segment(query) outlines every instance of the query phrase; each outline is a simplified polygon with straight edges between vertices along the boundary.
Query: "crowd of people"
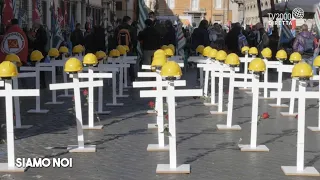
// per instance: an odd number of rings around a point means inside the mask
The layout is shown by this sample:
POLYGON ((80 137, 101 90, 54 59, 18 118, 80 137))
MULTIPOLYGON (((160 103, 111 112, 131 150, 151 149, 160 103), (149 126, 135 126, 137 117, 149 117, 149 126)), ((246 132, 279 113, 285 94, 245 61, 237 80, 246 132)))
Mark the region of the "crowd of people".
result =
MULTIPOLYGON (((271 34, 267 33, 261 22, 251 27, 247 25, 244 29, 239 23, 233 23, 230 28, 226 28, 217 23, 211 24, 206 20, 202 20, 197 27, 190 26, 183 28, 183 32, 186 39, 185 56, 195 55, 195 50, 199 45, 210 46, 218 50, 224 50, 229 53, 235 53, 241 56, 241 48, 244 46, 257 47, 259 51, 268 46, 274 52, 282 48, 290 49, 294 52, 300 52, 303 56, 304 60, 312 64, 314 54, 319 54, 318 47, 318 37, 308 30, 308 26, 304 24, 300 33, 292 40, 285 44, 279 44, 279 36, 278 29, 274 28, 271 34)), ((76 24, 75 30, 71 33, 69 38, 73 46, 80 44, 84 46, 87 53, 94 53, 97 51, 109 51, 116 48, 117 45, 127 45, 130 50, 128 55, 137 55, 137 43, 140 42, 143 54, 143 56, 138 64, 151 64, 153 53, 163 45, 171 44, 176 45, 176 26, 169 19, 163 22, 158 20, 154 12, 150 12, 145 22, 145 28, 138 33, 137 24, 128 16, 123 17, 122 22, 111 31, 105 31, 104 25, 89 27, 89 23, 85 24, 85 32, 82 31, 80 23, 76 24)), ((45 57, 50 47, 50 34, 45 26, 41 25, 40 21, 33 22, 33 28, 28 31, 24 29, 28 39, 29 45, 29 52, 36 50, 41 51, 45 57)), ((136 68, 132 65, 129 72, 131 81, 134 81, 136 77, 136 68)), ((14 19, 10 22, 14 25, 18 24, 18 20, 14 19)), ((60 45, 67 45, 67 40, 60 45)), ((40 86, 44 86, 43 79, 40 86)), ((273 59, 275 59, 275 53, 273 53, 273 59)))

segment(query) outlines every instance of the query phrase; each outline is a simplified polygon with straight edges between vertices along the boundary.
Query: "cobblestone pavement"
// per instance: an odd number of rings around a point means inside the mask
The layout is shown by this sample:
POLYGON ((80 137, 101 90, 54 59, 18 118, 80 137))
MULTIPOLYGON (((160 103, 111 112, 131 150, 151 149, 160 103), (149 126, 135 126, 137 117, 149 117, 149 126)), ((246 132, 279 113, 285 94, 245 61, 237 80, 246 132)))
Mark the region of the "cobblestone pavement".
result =
MULTIPOLYGON (((169 154, 165 152, 146 152, 147 144, 157 142, 155 131, 146 130, 147 123, 155 122, 155 116, 146 114, 149 99, 142 99, 138 97, 139 90, 129 90, 130 98, 119 98, 119 102, 125 102, 125 107, 104 108, 112 111, 112 115, 100 116, 102 124, 106 126, 103 130, 91 131, 85 131, 85 139, 87 144, 97 144, 97 153, 70 153, 66 152, 66 146, 77 143, 74 117, 65 110, 73 106, 70 98, 58 98, 66 103, 62 105, 44 105, 43 103, 49 101, 51 97, 48 90, 44 90, 42 96, 42 107, 50 110, 49 114, 27 114, 26 111, 35 105, 35 98, 21 98, 22 124, 31 124, 35 126, 27 130, 16 130, 15 152, 17 157, 62 157, 73 158, 73 168, 37 168, 29 169, 24 173, 0 173, 0 180, 30 180, 34 179, 53 180, 170 180, 243 180, 249 179, 256 180, 316 180, 320 177, 293 177, 285 176, 280 168, 282 165, 294 166, 296 162, 296 149, 297 119, 280 116, 280 111, 288 108, 277 109, 266 106, 268 102, 276 102, 272 100, 266 101, 259 100, 259 113, 268 112, 271 118, 264 121, 258 126, 258 144, 265 144, 271 151, 255 153, 249 152, 241 152, 237 146, 239 139, 243 139, 241 143, 249 144, 250 136, 251 102, 250 96, 236 89, 233 119, 235 124, 239 124, 243 131, 231 132, 217 131, 216 124, 225 122, 226 116, 210 115, 209 110, 217 107, 204 107, 201 99, 185 98, 177 98, 177 133, 178 163, 190 163, 192 172, 188 175, 159 175, 155 173, 157 164, 164 164, 169 163, 169 154)), ((320 170, 320 135, 306 130, 305 164, 320 170)), ((317 125, 318 109, 316 100, 307 100, 306 125, 317 125)), ((194 87, 195 71, 189 71, 186 76, 188 87, 194 87)), ((6 145, 0 144, 0 162, 7 162, 6 155, 6 145)), ((1 97, 1 121, 4 121, 4 101, 1 97)), ((83 107, 83 117, 86 122, 87 108, 83 107)), ((285 89, 289 88, 288 80, 285 80, 285 89)), ((107 99, 110 103, 111 97, 109 95, 107 99)), ((288 99, 282 101, 288 104, 288 99)), ((111 93, 109 89, 106 95, 111 93)))

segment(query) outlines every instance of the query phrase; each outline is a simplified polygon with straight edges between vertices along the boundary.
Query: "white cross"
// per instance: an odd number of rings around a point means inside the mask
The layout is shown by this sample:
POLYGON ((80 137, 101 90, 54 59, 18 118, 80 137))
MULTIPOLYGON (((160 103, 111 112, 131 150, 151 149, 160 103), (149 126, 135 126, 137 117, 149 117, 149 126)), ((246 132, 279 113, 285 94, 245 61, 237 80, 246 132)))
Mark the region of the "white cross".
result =
MULTIPOLYGON (((253 54, 250 58, 247 51, 245 53, 245 57, 241 57, 239 58, 241 63, 244 63, 244 74, 247 75, 248 73, 248 63, 249 63, 254 59, 257 57, 254 55, 253 54)), ((251 90, 247 87, 242 87, 244 88, 238 88, 241 90, 251 90)), ((247 79, 244 79, 244 82, 247 82, 247 79)))
MULTIPOLYGON (((16 125, 15 123, 15 128, 20 129, 26 129, 32 127, 32 125, 21 125, 21 121, 20 106, 20 98, 17 96, 16 96, 12 98, 14 98, 14 105, 15 117, 16 125)), ((34 72, 31 72, 27 73, 19 73, 17 77, 12 78, 13 85, 13 89, 19 89, 18 84, 18 79, 23 78, 27 78, 31 77, 35 78, 36 77, 36 73, 34 72)))
MULTIPOLYGON (((283 75, 282 66, 286 66, 288 65, 284 65, 280 60, 281 63, 279 64, 278 71, 278 81, 279 83, 282 82, 283 78, 283 75)), ((278 108, 289 107, 289 106, 285 104, 281 104, 281 99, 282 98, 278 97, 276 103, 277 104, 269 104, 269 106, 278 108)), ((282 88, 278 88, 277 92, 278 91, 281 91, 282 88)))
MULTIPOLYGON (((205 64, 207 65, 202 64, 198 64, 199 67, 203 67, 203 68, 208 76, 205 77, 205 79, 209 79, 209 72, 211 72, 211 103, 203 103, 207 106, 218 105, 218 111, 211 111, 211 114, 226 114, 226 112, 223 112, 223 76, 220 75, 222 75, 224 71, 231 71, 231 68, 227 65, 216 61, 211 64, 205 64), (218 102, 218 104, 215 103, 215 77, 219 77, 218 102), (216 72, 217 70, 218 72, 218 73, 216 72)), ((205 88, 207 83, 208 84, 208 80, 205 80, 205 88)), ((235 68, 236 71, 239 71, 239 67, 235 68)), ((204 89, 208 89, 208 85, 207 84, 207 88, 204 89)))
MULTIPOLYGON (((271 83, 259 82, 259 75, 254 75, 253 79, 252 77, 252 82, 234 82, 231 86, 231 88, 238 87, 251 87, 252 91, 252 117, 251 126, 251 135, 250 144, 248 145, 242 145, 238 144, 241 149, 241 151, 255 151, 259 152, 264 151, 269 151, 269 149, 264 145, 258 145, 257 147, 257 132, 258 116, 258 112, 259 92, 259 88, 263 88, 266 87, 271 88, 275 88, 282 87, 282 83, 271 83)), ((232 109, 233 104, 228 104, 228 110, 229 116, 232 116, 233 107, 232 109)), ((231 118, 232 120, 232 117, 228 117, 231 118)), ((233 101, 230 102, 233 103, 233 101)))
MULTIPOLYGON (((94 72, 101 72, 99 73, 111 72, 112 80, 112 89, 113 103, 111 104, 118 105, 123 105, 123 103, 117 103, 117 99, 116 86, 117 86, 116 81, 116 73, 119 72, 119 66, 115 65, 107 64, 103 64, 99 63, 98 67, 91 67, 94 72)), ((103 111, 103 87, 98 87, 98 109, 97 114, 109 114, 112 112, 110 111, 103 111)), ((84 66, 83 71, 88 71, 88 68, 84 66)), ((103 80, 101 77, 100 80, 103 80)))
MULTIPOLYGON (((312 131, 316 132, 320 132, 320 99, 318 99, 318 105, 319 103, 318 107, 319 105, 318 109, 319 107, 318 114, 318 126, 314 127, 309 126, 308 129, 310 129, 312 131)), ((319 93, 320 91, 320 76, 318 75, 314 75, 312 78, 313 81, 317 80, 319 83, 319 93)))
POLYGON ((14 135, 13 114, 13 99, 11 98, 18 96, 24 97, 35 96, 39 96, 40 93, 38 89, 34 90, 25 89, 19 90, 13 90, 12 87, 12 81, 10 78, 9 80, 5 80, 4 83, 5 88, 4 90, 0 90, 0 96, 5 98, 6 106, 5 104, 6 112, 6 119, 7 139, 7 145, 8 163, 0 163, 0 172, 24 172, 24 171, 26 167, 22 168, 17 168, 15 165, 14 135))
MULTIPOLYGON (((52 67, 40 67, 39 62, 36 62, 36 65, 33 67, 20 67, 20 71, 35 71, 36 73, 36 89, 40 89, 40 71, 52 71, 52 67)), ((34 109, 29 110, 28 113, 45 113, 49 112, 49 110, 43 109, 41 109, 40 104, 41 106, 40 96, 37 96, 36 99, 36 108, 34 109)))
POLYGON ((170 164, 158 164, 156 172, 159 173, 190 173, 190 166, 189 164, 185 164, 177 166, 177 161, 176 140, 176 128, 175 101, 175 97, 183 97, 198 96, 202 96, 204 90, 200 89, 196 89, 190 90, 191 89, 183 90, 175 90, 173 81, 167 81, 168 83, 168 89, 161 92, 150 90, 140 91, 140 97, 167 97, 168 105, 168 115, 169 127, 169 131, 171 135, 169 138, 169 148, 170 160, 170 164))
MULTIPOLYGON (((65 89, 64 92, 65 93, 58 96, 59 97, 72 97, 74 96, 69 94, 69 90, 67 89, 65 89)), ((66 83, 68 82, 68 77, 67 73, 63 71, 63 82, 66 83)), ((62 54, 62 60, 60 61, 64 62, 62 64, 62 69, 64 65, 67 60, 66 54, 62 54)))
MULTIPOLYGON (((84 125, 83 128, 84 129, 102 129, 103 127, 103 125, 95 126, 94 123, 94 85, 93 87, 92 84, 88 87, 88 125, 84 125)), ((88 82, 94 82, 95 77, 96 78, 99 78, 100 80, 103 78, 112 78, 112 73, 94 73, 94 67, 90 66, 86 69, 88 69, 88 73, 79 73, 77 74, 79 78, 87 78, 88 80, 88 82)), ((72 78, 74 74, 71 74, 70 77, 72 78)), ((103 87, 102 85, 101 87, 103 87)))
MULTIPOLYGON (((208 58, 201 56, 191 56, 188 58, 188 62, 191 62, 199 64, 207 64, 209 62, 208 58)), ((199 73, 200 75, 200 80, 199 78, 200 84, 200 88, 204 87, 203 86, 204 81, 203 68, 200 67, 199 73)))
MULTIPOLYGON (((147 148, 147 151, 167 151, 169 150, 169 146, 165 145, 164 138, 164 134, 162 133, 164 129, 163 112, 164 114, 163 105, 163 97, 156 97, 156 105, 155 109, 157 114, 157 123, 155 124, 148 124, 148 128, 158 128, 158 144, 149 144, 147 148)), ((138 77, 155 77, 157 81, 151 81, 133 82, 133 87, 136 88, 156 87, 155 91, 160 93, 163 91, 163 87, 168 87, 168 82, 164 81, 162 81, 162 79, 161 75, 157 72, 138 72, 138 77)), ((183 81, 174 81, 174 86, 184 86, 186 85, 186 81, 182 80, 183 81)))
POLYGON ((75 108, 77 127, 78 141, 78 145, 72 145, 68 146, 69 152, 94 152, 97 150, 96 149, 95 145, 84 145, 83 127, 82 114, 81 105, 80 88, 84 88, 92 86, 95 87, 103 86, 103 81, 83 82, 79 82, 79 79, 78 74, 74 74, 73 77, 73 81, 72 83, 68 83, 50 84, 49 86, 50 90, 74 89, 74 92, 75 108))
POLYGON ((295 175, 318 176, 320 175, 318 171, 313 167, 305 167, 304 164, 304 160, 305 128, 305 117, 306 99, 318 99, 319 97, 319 92, 306 92, 307 81, 299 81, 299 91, 297 92, 287 91, 283 91, 271 92, 270 95, 272 97, 279 98, 298 98, 298 121, 297 148, 297 157, 296 166, 281 166, 281 168, 287 176, 288 175, 295 175))

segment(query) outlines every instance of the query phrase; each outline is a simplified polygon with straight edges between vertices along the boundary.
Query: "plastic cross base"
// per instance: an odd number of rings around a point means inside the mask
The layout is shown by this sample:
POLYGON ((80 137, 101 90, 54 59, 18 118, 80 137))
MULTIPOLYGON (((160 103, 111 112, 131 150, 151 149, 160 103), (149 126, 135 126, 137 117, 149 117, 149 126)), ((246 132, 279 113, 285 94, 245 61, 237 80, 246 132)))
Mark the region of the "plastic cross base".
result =
POLYGON ((16 126, 13 128, 17 129, 28 129, 34 126, 32 125, 22 125, 18 127, 16 126))
POLYGON ((288 112, 280 112, 281 115, 287 117, 297 117, 295 116, 299 114, 298 113, 294 113, 292 114, 288 112))
POLYGON ((320 132, 320 127, 314 127, 308 126, 307 128, 312 131, 315 132, 320 132))
POLYGON ((270 107, 279 108, 285 108, 290 107, 288 105, 284 104, 276 105, 278 104, 269 104, 270 107))
POLYGON ((107 103, 106 106, 123 106, 125 104, 123 103, 107 103))
POLYGON ((103 125, 94 125, 93 127, 89 127, 89 125, 83 125, 83 129, 86 130, 102 130, 103 129, 103 125))
POLYGON ((26 168, 11 167, 8 167, 8 163, 0 163, 0 172, 25 172, 26 168))
POLYGON ((242 152, 269 152, 269 149, 264 145, 259 145, 255 147, 251 147, 251 145, 245 145, 239 144, 239 148, 240 148, 242 152))
POLYGON ((305 167, 303 171, 298 171, 296 166, 281 166, 281 168, 285 175, 290 176, 320 176, 319 172, 313 167, 305 167))
POLYGON ((275 98, 267 97, 259 96, 259 99, 268 100, 272 100, 277 98, 275 98))
POLYGON ((96 113, 100 115, 107 115, 111 114, 111 111, 97 111, 96 113))
POLYGON ((222 124, 218 124, 217 127, 218 130, 241 130, 241 127, 239 125, 235 125, 229 126, 222 124))
POLYGON ((169 145, 159 146, 159 144, 149 144, 147 148, 147 151, 150 152, 168 152, 169 150, 169 145))
POLYGON ((74 96, 75 95, 66 94, 68 95, 65 94, 63 94, 56 97, 64 97, 62 98, 66 97, 70 97, 70 98, 74 96))
POLYGON ((158 128, 157 124, 148 124, 148 129, 158 129, 158 128))
POLYGON ((124 98, 129 97, 129 95, 116 95, 116 97, 124 98))
POLYGON ((77 145, 68 145, 68 149, 70 153, 74 153, 72 152, 79 153, 94 152, 96 152, 96 145, 85 145, 85 146, 81 148, 77 145))
POLYGON ((210 115, 211 114, 215 115, 213 114, 218 115, 227 115, 227 111, 220 112, 218 111, 210 111, 210 115))
POLYGON ((64 102, 48 102, 44 104, 48 105, 60 104, 64 104, 64 102))
POLYGON ((156 173, 161 174, 189 174, 190 172, 190 164, 185 164, 179 165, 175 168, 170 168, 170 164, 158 164, 157 166, 156 173))
POLYGON ((49 112, 49 110, 42 109, 38 110, 34 109, 30 109, 30 110, 26 112, 30 113, 34 113, 45 114, 49 112))
POLYGON ((218 103, 213 103, 215 104, 209 103, 202 103, 206 106, 218 106, 218 103))
POLYGON ((147 110, 147 113, 150 114, 156 114, 158 112, 155 110, 147 110))
POLYGON ((239 90, 248 91, 252 89, 248 87, 246 88, 239 88, 239 90))

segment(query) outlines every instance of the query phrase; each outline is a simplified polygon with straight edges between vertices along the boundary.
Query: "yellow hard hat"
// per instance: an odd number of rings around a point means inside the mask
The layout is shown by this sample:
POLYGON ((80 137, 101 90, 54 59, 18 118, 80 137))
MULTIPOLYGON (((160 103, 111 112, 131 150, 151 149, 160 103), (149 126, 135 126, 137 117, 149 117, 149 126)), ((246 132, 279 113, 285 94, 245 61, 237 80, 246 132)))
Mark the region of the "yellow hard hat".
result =
POLYGON ((175 46, 173 44, 169 44, 168 47, 169 48, 173 51, 174 54, 175 52, 175 46))
POLYGON ((97 51, 96 54, 95 54, 98 60, 102 60, 107 58, 107 56, 105 52, 101 51, 97 51))
POLYGON ((31 53, 30 58, 30 60, 33 61, 39 61, 43 59, 44 57, 40 51, 36 50, 35 50, 31 53))
POLYGON ((205 47, 203 45, 199 45, 196 49, 196 52, 202 54, 205 47))
POLYGON ((264 72, 266 69, 266 65, 264 61, 260 58, 256 58, 252 60, 249 64, 248 70, 250 71, 257 72, 264 72))
POLYGON ((165 49, 159 49, 154 52, 154 56, 159 56, 157 55, 166 56, 166 54, 164 50, 165 49))
POLYGON ((240 64, 240 61, 238 55, 234 53, 232 53, 228 55, 225 61, 225 65, 226 64, 230 66, 234 66, 232 67, 237 66, 241 65, 240 64))
POLYGON ((72 52, 76 54, 82 53, 83 51, 84 50, 82 45, 76 45, 75 47, 74 45, 72 52))
POLYGON ((302 57, 300 53, 296 52, 295 52, 291 54, 289 59, 291 63, 292 62, 298 62, 302 61, 302 57))
POLYGON ((96 56, 92 53, 89 53, 85 55, 83 59, 83 64, 88 65, 93 65, 98 64, 98 60, 96 56))
POLYGON ((4 78, 15 77, 18 75, 17 67, 12 62, 8 61, 3 61, 0 65, 0 78, 4 78))
POLYGON ((208 57, 209 57, 213 59, 215 59, 218 51, 215 49, 213 49, 209 52, 208 57))
POLYGON ((64 71, 67 72, 74 73, 82 71, 83 67, 81 61, 79 59, 75 58, 71 58, 67 60, 64 66, 64 71))
POLYGON ((268 58, 268 59, 272 58, 272 52, 270 48, 264 48, 261 52, 261 53, 264 58, 268 58))
POLYGON ((167 62, 167 58, 164 56, 160 56, 162 55, 158 56, 157 56, 153 58, 151 66, 151 69, 155 69, 161 67, 167 62))
POLYGON ((251 47, 249 50, 249 54, 252 55, 258 55, 258 49, 255 47, 251 47))
POLYGON ((109 56, 115 58, 120 56, 120 52, 116 49, 114 49, 110 51, 109 56))
POLYGON ((166 55, 166 56, 170 57, 174 55, 174 53, 172 49, 170 48, 165 49, 164 51, 166 55))
POLYGON ((216 58, 215 59, 219 61, 225 61, 227 57, 227 53, 225 51, 221 50, 220 49, 217 53, 216 58))
POLYGON ((318 56, 314 59, 313 63, 313 66, 318 67, 320 67, 320 56, 318 56))
POLYGON ((249 51, 249 47, 247 46, 245 46, 241 48, 241 53, 246 54, 244 53, 249 51))
POLYGON ((312 68, 308 63, 304 62, 300 62, 296 64, 295 64, 292 70, 292 72, 291 77, 294 78, 309 78, 313 76, 313 73, 312 68))
POLYGON ((118 44, 117 49, 120 53, 120 55, 122 55, 126 54, 126 50, 124 46, 120 45, 119 46, 118 44))
POLYGON ((277 59, 283 61, 287 59, 287 54, 285 50, 279 50, 278 52, 277 50, 276 57, 277 59))
POLYGON ((54 57, 55 58, 59 56, 60 54, 58 50, 59 49, 53 48, 51 48, 48 53, 48 54, 50 57, 54 57))
POLYGON ((130 46, 125 45, 122 46, 126 49, 127 54, 130 50, 129 47, 130 46))
POLYGON ((59 48, 59 52, 62 53, 68 53, 69 51, 69 50, 66 46, 62 46, 59 48))
POLYGON ((19 67, 23 65, 22 64, 20 60, 19 56, 18 56, 15 54, 10 54, 6 55, 4 62, 5 61, 9 61, 15 63, 17 63, 15 64, 19 67))
POLYGON ((163 50, 167 49, 169 47, 166 45, 164 45, 160 48, 163 50))
POLYGON ((209 54, 212 49, 210 46, 208 46, 204 48, 202 54, 204 57, 208 57, 209 54))
POLYGON ((167 61, 167 63, 166 63, 162 66, 160 75, 165 78, 171 79, 174 78, 180 78, 182 76, 182 72, 180 67, 176 62, 172 61, 167 61))

